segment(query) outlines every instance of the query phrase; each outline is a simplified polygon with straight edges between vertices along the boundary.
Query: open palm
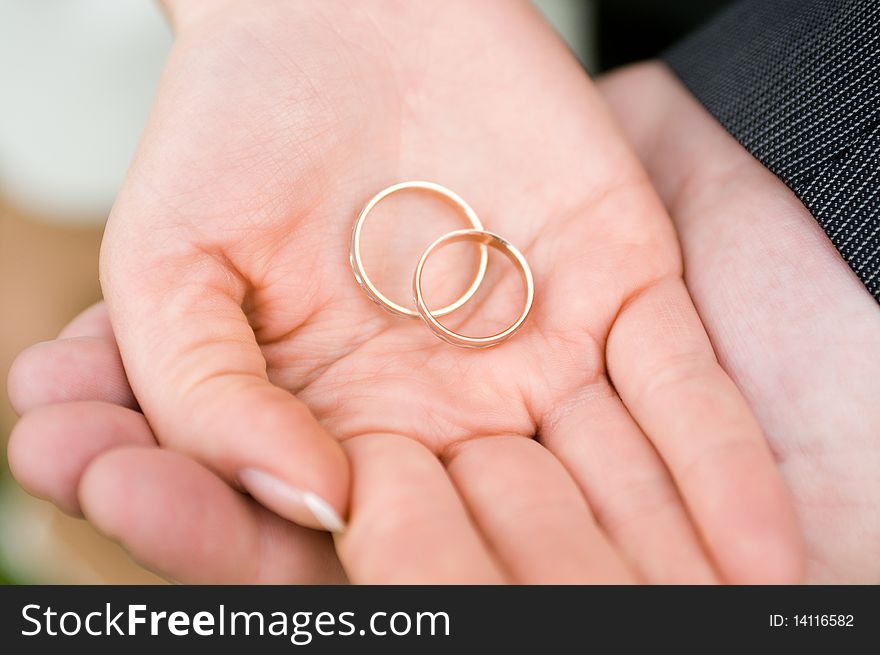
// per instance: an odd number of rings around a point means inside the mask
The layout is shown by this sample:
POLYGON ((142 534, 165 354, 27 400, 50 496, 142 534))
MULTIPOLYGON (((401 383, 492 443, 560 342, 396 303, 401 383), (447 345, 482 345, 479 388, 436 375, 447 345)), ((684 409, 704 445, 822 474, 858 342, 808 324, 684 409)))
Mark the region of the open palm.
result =
MULTIPOLYGON (((801 567, 796 529, 770 452, 738 391, 722 372, 682 282, 677 241, 662 206, 579 67, 527 3, 266 3, 259 11, 228 9, 188 23, 172 53, 142 145, 108 224, 101 264, 105 297, 131 387, 160 445, 187 455, 213 473, 170 453, 162 477, 181 485, 176 514, 135 535, 112 504, 139 494, 119 472, 151 459, 139 450, 105 455, 79 483, 83 510, 123 541, 156 543, 170 521, 186 516, 195 495, 202 523, 221 525, 245 501, 218 483, 214 473, 288 519, 310 527, 338 528, 338 515, 349 519, 336 545, 349 578, 366 582, 627 581, 792 580, 801 567), (535 273, 537 302, 525 329, 499 348, 483 351, 459 350, 436 339, 416 321, 401 321, 377 309, 356 285, 347 266, 350 223, 365 200, 389 183, 416 178, 434 180, 457 190, 474 206, 486 225, 523 249, 535 273)), ((483 293, 456 324, 467 333, 486 333, 519 304, 517 275, 494 263, 483 293)), ((415 239, 387 239, 385 257, 416 251, 444 230, 415 239)), ((231 559, 229 548, 203 537, 191 562, 231 559)), ((181 578, 174 553, 158 556, 131 546, 142 558, 181 578)), ((269 555, 304 533, 274 524, 269 555)), ((146 424, 138 423, 136 443, 147 443, 146 424)))

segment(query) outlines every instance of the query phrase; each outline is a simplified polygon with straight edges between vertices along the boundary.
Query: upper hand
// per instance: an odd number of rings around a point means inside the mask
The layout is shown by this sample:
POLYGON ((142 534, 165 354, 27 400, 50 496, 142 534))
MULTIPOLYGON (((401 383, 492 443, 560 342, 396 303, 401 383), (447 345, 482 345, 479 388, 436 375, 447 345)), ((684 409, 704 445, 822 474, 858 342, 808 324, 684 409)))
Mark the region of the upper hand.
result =
MULTIPOLYGON (((257 12, 228 9, 187 23, 171 55, 153 116, 109 223, 102 255, 102 279, 113 325, 133 391, 161 445, 187 453, 233 485, 250 482, 249 492, 269 508, 304 525, 323 525, 305 492, 350 521, 337 545, 349 575, 356 581, 538 581, 713 580, 795 580, 801 567, 797 533, 773 459, 743 399, 719 366, 683 284, 677 241, 662 206, 581 69, 527 3, 461 3, 267 5, 257 12), (513 340, 491 351, 462 351, 437 340, 421 326, 386 316, 364 297, 347 268, 348 233, 357 210, 374 192, 393 181, 431 178, 457 190, 474 205, 488 226, 522 248, 535 271, 538 301, 528 324, 513 340), (244 470, 258 470, 278 483, 256 483, 244 470)), ((501 274, 486 284, 493 294, 463 325, 477 333, 517 300, 516 276, 501 274)))

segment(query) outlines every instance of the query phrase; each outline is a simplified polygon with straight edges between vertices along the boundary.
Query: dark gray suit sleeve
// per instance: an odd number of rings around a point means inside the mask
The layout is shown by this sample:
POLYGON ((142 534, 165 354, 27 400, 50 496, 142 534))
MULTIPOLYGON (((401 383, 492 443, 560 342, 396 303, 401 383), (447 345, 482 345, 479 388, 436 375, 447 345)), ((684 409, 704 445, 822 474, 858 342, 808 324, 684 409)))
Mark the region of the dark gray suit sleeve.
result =
POLYGON ((664 58, 681 80, 730 133, 762 163, 791 188, 816 219, 840 253, 875 298, 880 301, 880 63, 880 0, 742 0, 666 53, 664 58))

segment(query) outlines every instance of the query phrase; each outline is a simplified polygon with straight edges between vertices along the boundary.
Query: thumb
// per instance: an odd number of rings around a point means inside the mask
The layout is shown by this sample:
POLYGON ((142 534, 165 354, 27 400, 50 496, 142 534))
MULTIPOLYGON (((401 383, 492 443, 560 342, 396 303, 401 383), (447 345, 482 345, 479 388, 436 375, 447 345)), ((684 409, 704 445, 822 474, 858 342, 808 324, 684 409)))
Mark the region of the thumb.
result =
POLYGON ((269 381, 264 357, 242 307, 248 287, 221 259, 201 252, 169 253, 167 249, 151 248, 137 257, 119 255, 121 248, 106 246, 102 255, 102 276, 108 308, 132 388, 160 443, 190 455, 246 491, 271 510, 303 526, 338 532, 343 530, 348 496, 349 471, 346 457, 339 445, 298 398, 269 381))

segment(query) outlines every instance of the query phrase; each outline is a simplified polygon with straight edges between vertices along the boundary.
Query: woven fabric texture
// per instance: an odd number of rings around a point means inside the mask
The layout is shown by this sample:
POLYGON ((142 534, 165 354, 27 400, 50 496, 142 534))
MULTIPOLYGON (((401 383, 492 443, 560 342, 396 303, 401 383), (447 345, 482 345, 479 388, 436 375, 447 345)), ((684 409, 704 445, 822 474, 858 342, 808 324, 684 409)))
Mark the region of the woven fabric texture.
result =
POLYGON ((742 0, 666 53, 663 57, 688 88, 742 145, 791 188, 817 220, 837 249, 875 298, 880 302, 880 0, 742 0))

